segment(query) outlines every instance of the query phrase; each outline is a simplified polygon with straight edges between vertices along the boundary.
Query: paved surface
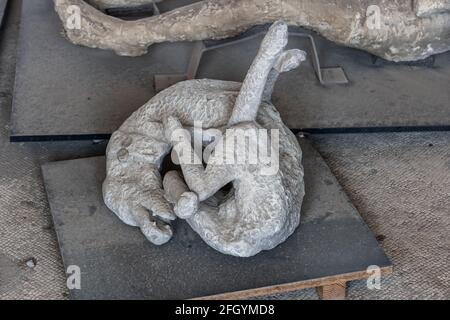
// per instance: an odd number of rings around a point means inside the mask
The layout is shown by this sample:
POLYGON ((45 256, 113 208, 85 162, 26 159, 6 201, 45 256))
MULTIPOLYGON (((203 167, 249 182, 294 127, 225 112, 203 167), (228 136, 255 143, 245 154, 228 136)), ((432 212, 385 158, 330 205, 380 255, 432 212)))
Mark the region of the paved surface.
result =
MULTIPOLYGON (((378 239, 394 265, 395 273, 382 281, 382 290, 369 292, 364 281, 353 282, 347 292, 350 299, 450 299, 450 293, 450 178, 450 133, 431 133, 346 135, 330 135, 316 136, 312 139, 378 239)), ((0 35, 2 41, 0 45, 0 299, 59 299, 67 297, 65 286, 65 277, 41 177, 40 165, 46 162, 102 154, 105 144, 95 145, 91 143, 52 143, 10 144, 8 134, 14 76, 15 50, 18 21, 10 14, 0 35), (27 267, 26 261, 32 261, 34 268, 27 267)), ((306 290, 274 298, 297 299, 317 299, 314 290, 306 290)), ((12 11, 17 12, 18 1, 12 1, 12 11)))

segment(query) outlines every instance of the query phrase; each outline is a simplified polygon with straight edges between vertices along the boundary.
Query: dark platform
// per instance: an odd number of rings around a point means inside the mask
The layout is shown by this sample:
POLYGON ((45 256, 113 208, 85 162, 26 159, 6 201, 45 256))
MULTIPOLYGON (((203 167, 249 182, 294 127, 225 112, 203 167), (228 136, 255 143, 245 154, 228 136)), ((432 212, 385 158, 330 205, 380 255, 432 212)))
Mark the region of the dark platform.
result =
MULTIPOLYGON (((134 111, 154 95, 153 84, 153 74, 184 73, 187 65, 192 47, 191 43, 169 43, 154 45, 146 56, 137 58, 118 57, 114 53, 72 45, 63 38, 61 24, 53 9, 51 0, 24 0, 19 54, 12 120, 11 141, 107 138, 134 111)), ((384 62, 373 64, 371 55, 361 51, 337 46, 319 37, 315 37, 323 67, 343 66, 350 84, 322 87, 319 83, 309 60, 298 70, 282 76, 276 88, 274 102, 289 127, 314 132, 393 131, 404 130, 450 130, 450 86, 450 53, 436 56, 435 67, 395 65, 384 62)), ((259 38, 241 44, 209 52, 205 55, 197 77, 241 81, 254 57, 260 42, 259 38)), ((161 4, 163 12, 193 0, 176 0, 161 4)), ((292 38, 290 45, 305 49, 309 47, 306 40, 292 38)))
POLYGON ((101 184, 105 176, 105 158, 101 157, 51 163, 43 166, 45 184, 65 266, 78 265, 82 273, 81 282, 82 290, 73 290, 70 295, 75 299, 184 299, 223 294, 220 298, 241 298, 276 293, 329 284, 341 279, 347 281, 367 277, 366 268, 371 265, 378 265, 386 272, 390 272, 391 264, 323 160, 307 141, 302 141, 306 181, 306 195, 302 212, 302 223, 298 230, 283 244, 271 251, 261 253, 253 258, 243 259, 220 254, 205 244, 183 220, 175 223, 175 236, 168 244, 160 247, 150 244, 136 228, 126 226, 104 205, 101 193, 101 184))
POLYGON ((8 0, 0 0, 0 26, 2 25, 4 17, 5 17, 6 9, 8 2, 8 0))
MULTIPOLYGON (((153 74, 164 72, 183 72, 188 61, 192 43, 164 44, 152 47, 148 56, 134 58, 117 56, 112 52, 87 48, 73 45, 64 37, 62 24, 54 10, 52 0, 23 0, 22 14, 12 118, 11 141, 25 137, 56 135, 55 140, 62 140, 72 136, 87 135, 91 138, 111 133, 135 110, 144 104, 154 95, 153 84, 153 74)), ((190 2, 185 0, 175 0, 166 5, 165 10, 190 2)))

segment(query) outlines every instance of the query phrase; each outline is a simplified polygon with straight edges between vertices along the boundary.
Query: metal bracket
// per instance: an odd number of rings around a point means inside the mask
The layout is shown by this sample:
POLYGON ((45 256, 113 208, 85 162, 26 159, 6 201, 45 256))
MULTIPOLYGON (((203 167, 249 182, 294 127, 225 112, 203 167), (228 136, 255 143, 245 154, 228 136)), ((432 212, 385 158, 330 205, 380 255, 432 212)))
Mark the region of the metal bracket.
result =
POLYGON ((151 4, 146 4, 129 7, 114 7, 105 9, 105 13, 114 17, 117 17, 126 20, 133 20, 150 16, 160 15, 160 10, 154 0, 151 4))
MULTIPOLYGON (((154 76, 154 84, 156 92, 159 92, 181 81, 195 79, 201 62, 202 57, 205 52, 233 45, 256 38, 267 33, 267 31, 259 31, 250 35, 246 34, 234 38, 230 40, 212 41, 197 41, 194 45, 186 74, 159 74, 154 76)), ((321 85, 325 86, 339 84, 347 84, 349 81, 342 67, 330 67, 322 68, 314 38, 311 34, 296 32, 290 32, 289 35, 294 37, 305 38, 309 40, 313 53, 312 60, 313 66, 318 79, 321 85)))

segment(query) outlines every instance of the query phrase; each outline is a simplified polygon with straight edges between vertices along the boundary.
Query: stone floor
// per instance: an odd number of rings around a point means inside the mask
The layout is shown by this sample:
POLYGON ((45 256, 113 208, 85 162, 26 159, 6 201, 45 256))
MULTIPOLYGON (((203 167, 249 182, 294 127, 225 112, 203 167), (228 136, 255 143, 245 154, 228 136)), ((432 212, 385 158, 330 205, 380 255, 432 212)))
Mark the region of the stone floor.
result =
MULTIPOLYGON (((369 291, 364 280, 350 283, 347 296, 351 299, 450 299, 450 189, 450 132, 428 132, 426 133, 323 135, 310 137, 333 171, 394 264, 394 274, 382 279, 381 290, 369 291)), ((40 164, 47 162, 103 154, 106 143, 71 142, 11 144, 8 136, 14 78, 16 41, 18 26, 17 1, 11 1, 8 17, 0 35, 0 267, 0 299, 65 299, 67 295, 64 271, 41 177, 40 164)), ((296 299, 317 299, 314 289, 266 298, 296 299)))

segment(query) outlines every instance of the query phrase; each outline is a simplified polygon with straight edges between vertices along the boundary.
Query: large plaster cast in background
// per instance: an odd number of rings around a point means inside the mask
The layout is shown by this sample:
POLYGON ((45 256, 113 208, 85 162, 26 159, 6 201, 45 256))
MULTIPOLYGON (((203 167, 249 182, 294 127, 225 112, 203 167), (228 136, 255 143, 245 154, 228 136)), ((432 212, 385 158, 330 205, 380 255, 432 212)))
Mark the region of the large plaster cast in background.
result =
MULTIPOLYGON (((192 80, 179 83, 158 94, 132 115, 112 137, 107 149, 107 177, 103 186, 105 204, 125 223, 139 227, 147 238, 155 244, 163 244, 170 240, 173 234, 169 221, 178 217, 186 220, 205 242, 222 253, 243 257, 253 256, 263 250, 270 250, 284 241, 293 233, 299 224, 301 206, 304 194, 303 171, 301 163, 302 154, 297 139, 284 124, 270 100, 274 85, 280 72, 285 72, 297 67, 305 58, 305 53, 299 50, 284 50, 287 43, 288 33, 286 24, 279 22, 271 27, 243 83, 209 80, 192 80), (201 138, 207 144, 211 142, 209 132, 215 127, 225 134, 216 140, 216 150, 238 131, 252 137, 254 131, 262 128, 269 129, 269 146, 274 138, 271 128, 279 134, 279 169, 269 174, 262 174, 268 164, 262 162, 259 155, 257 163, 246 161, 233 164, 220 163, 221 152, 214 152, 206 165, 180 162, 185 182, 178 172, 170 172, 165 176, 163 189, 160 172, 161 164, 174 146, 175 153, 185 149, 190 154, 197 156, 192 149, 190 136, 181 128, 192 127, 199 120, 206 132, 201 138), (231 182, 233 187, 224 197, 219 197, 221 189, 231 182)), ((247 144, 237 145, 230 151, 233 156, 247 154, 249 160, 253 149, 247 144)), ((252 145, 261 141, 249 139, 252 145)))
POLYGON ((423 17, 427 17, 436 14, 450 12, 450 1, 448 0, 414 0, 414 9, 418 16, 423 17))
MULTIPOLYGON (((135 21, 126 21, 106 15, 82 0, 54 0, 55 8, 64 24, 68 37, 73 43, 95 48, 110 49, 121 55, 134 56, 144 55, 151 44, 169 41, 189 41, 227 38, 238 34, 253 26, 273 22, 280 19, 287 21, 289 25, 301 26, 314 30, 329 39, 340 44, 364 50, 388 60, 399 61, 410 61, 422 59, 434 54, 445 52, 450 49, 450 0, 348 0, 344 1, 332 0, 205 0, 156 16, 135 21), (71 12, 68 8, 72 5, 77 5, 81 10, 81 29, 68 28, 67 23, 71 17, 71 12)), ((111 1, 128 2, 149 2, 145 0, 89 0, 93 2, 111 1)))

